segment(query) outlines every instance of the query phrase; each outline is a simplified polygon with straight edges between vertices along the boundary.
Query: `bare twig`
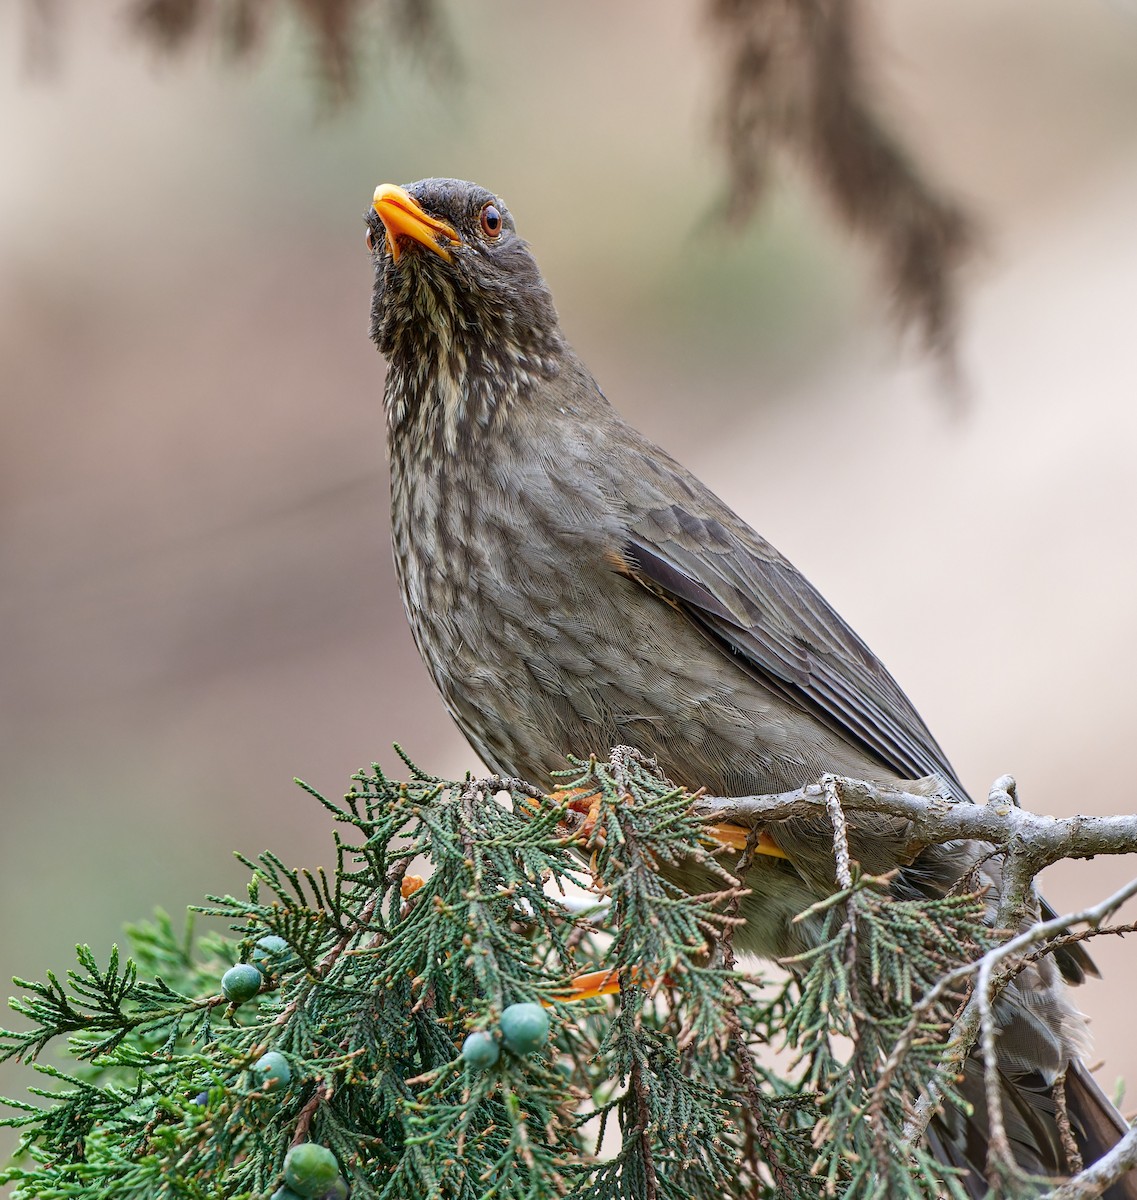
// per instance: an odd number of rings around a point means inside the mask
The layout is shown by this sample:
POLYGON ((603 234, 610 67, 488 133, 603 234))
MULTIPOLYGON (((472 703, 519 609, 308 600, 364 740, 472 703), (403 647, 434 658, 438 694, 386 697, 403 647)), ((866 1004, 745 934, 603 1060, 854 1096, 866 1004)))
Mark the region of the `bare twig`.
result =
MULTIPOLYGON (((994 1013, 996 990, 993 985, 993 969, 1003 958, 993 951, 984 955, 979 964, 978 979, 969 1006, 974 1003, 979 1027, 979 1043, 982 1062, 987 1111, 988 1157, 987 1165, 988 1179, 995 1174, 1013 1174, 1017 1169, 1007 1136, 1004 1118, 999 1060, 996 1044, 998 1028, 994 1013)), ((948 1046, 953 1044, 949 1036, 948 1046)))
POLYGON ((1052 1094, 1055 1102, 1057 1126, 1068 1171, 1073 1174, 1080 1173, 1085 1167, 1076 1139, 1070 1118, 1065 1086, 1066 1074, 1064 1070, 1056 1080, 1052 1089, 1052 1094))
POLYGON ((827 775, 821 780, 827 814, 833 830, 833 837, 836 880, 839 888, 846 890, 853 888, 847 823, 842 805, 842 798, 840 790, 841 781, 838 776, 827 775))
POLYGON ((1024 964, 1029 964, 1068 946, 1094 938, 1106 936, 1123 936, 1137 932, 1137 921, 1117 925, 1105 926, 1083 930, 1077 933, 1065 934, 1037 947, 1031 954, 1024 959, 1024 964))
POLYGON ((824 792, 827 816, 832 827, 835 870, 835 877, 839 888, 849 894, 846 910, 846 919, 849 932, 846 955, 849 966, 849 996, 854 1014, 861 1011, 857 965, 859 951, 857 911, 859 898, 853 887, 853 881, 847 822, 842 805, 841 779, 834 775, 824 775, 820 782, 824 792))
POLYGON ((1137 1128, 1131 1128, 1127 1134, 1102 1158, 1062 1185, 1045 1193, 1039 1200, 1093 1200, 1101 1195, 1125 1173, 1137 1167, 1137 1128))
POLYGON ((317 1086, 297 1117, 295 1128, 290 1144, 294 1146, 307 1140, 311 1123, 320 1105, 324 1102, 328 1095, 328 1089, 326 1083, 321 1081, 317 1086))
MULTIPOLYGON (((659 1200, 659 1182, 655 1165, 652 1143, 653 1128, 651 1118, 651 1109, 647 1081, 638 1051, 633 1051, 630 1066, 630 1081, 635 1100, 637 1127, 644 1177, 644 1200, 659 1200)), ((625 995, 635 985, 631 968, 621 971, 621 996, 625 995)), ((641 1014, 637 1013, 633 1019, 638 1021, 641 1014)))

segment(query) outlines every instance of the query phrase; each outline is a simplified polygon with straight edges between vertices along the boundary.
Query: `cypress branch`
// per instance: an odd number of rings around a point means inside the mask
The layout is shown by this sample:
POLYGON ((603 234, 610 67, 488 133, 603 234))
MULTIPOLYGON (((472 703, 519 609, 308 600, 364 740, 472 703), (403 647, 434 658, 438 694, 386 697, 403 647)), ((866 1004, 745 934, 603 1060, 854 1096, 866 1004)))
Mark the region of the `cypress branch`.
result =
MULTIPOLYGON (((812 913, 825 929, 820 943, 778 973, 739 970, 730 944, 751 850, 730 871, 705 822, 726 804, 676 789, 635 753, 619 747, 608 761, 574 762, 555 798, 515 779, 441 781, 410 765, 407 781, 391 781, 377 768, 358 775, 341 803, 307 790, 333 817, 334 869, 291 868, 269 850, 250 860, 246 895, 210 897, 193 915, 211 925, 203 935, 164 916, 127 928, 131 957, 80 947, 70 972, 17 983, 23 1030, 0 1030, 0 1056, 34 1064, 45 1084, 7 1104, 22 1147, 1 1177, 17 1200, 53 1197, 261 1198, 283 1193, 289 1149, 310 1142, 334 1155, 329 1195, 398 1200, 601 1200, 741 1197, 963 1197, 962 1185, 913 1136, 921 1102, 952 1106, 961 1020, 974 1021, 971 1038, 1018 963, 1067 941, 1080 921, 1103 929, 1119 898, 1010 941, 990 927, 983 895, 901 902, 847 858, 842 808, 873 803, 869 785, 829 781, 793 797, 737 802, 771 821, 813 805, 831 816, 840 889, 812 913), (664 875, 669 865, 693 855, 717 884, 703 895, 686 895, 664 875), (223 975, 238 962, 257 967, 256 994, 243 1001, 223 975), (571 981, 590 971, 616 995, 579 999, 571 981), (975 978, 986 988, 983 1004, 965 1002, 975 978), (67 1069, 41 1061, 49 1047, 67 1069)), ((933 800, 880 794, 881 809, 911 808, 921 840, 936 837, 933 800)), ((965 817, 946 812, 945 841, 965 817)))

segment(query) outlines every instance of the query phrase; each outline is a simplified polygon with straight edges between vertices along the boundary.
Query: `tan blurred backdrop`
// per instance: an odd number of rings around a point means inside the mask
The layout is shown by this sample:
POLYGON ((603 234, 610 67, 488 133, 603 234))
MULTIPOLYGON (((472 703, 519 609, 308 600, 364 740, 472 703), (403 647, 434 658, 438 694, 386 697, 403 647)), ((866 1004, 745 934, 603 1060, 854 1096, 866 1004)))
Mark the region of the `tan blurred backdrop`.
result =
MULTIPOLYGON (((692 0, 534 5, 512 0, 450 6, 465 79, 433 79, 381 42, 367 48, 359 103, 331 118, 322 112, 304 35, 280 29, 248 71, 201 52, 174 63, 153 59, 127 38, 116 5, 70 5, 55 66, 38 70, 28 58, 19 4, 0 12, 0 978, 66 968, 77 940, 105 952, 125 921, 245 884, 229 852, 271 847, 296 864, 328 862, 330 837, 321 810, 289 782, 296 774, 334 795, 370 760, 394 767, 393 739, 437 773, 475 765, 427 681, 404 624, 389 560, 381 407, 382 363, 365 336, 370 284, 361 217, 376 183, 442 173, 477 179, 505 196, 549 277, 568 331, 616 405, 704 476, 800 565, 897 674, 977 795, 1004 770, 1017 774, 1025 803, 1043 812, 1137 811, 1131 777, 1137 637, 1137 6, 1100 0, 882 0, 869 11, 880 102, 938 180, 970 202, 987 223, 986 252, 969 277, 963 345, 969 404, 955 412, 931 369, 896 342, 869 256, 846 239, 790 171, 746 234, 722 234, 709 218, 723 183, 707 134, 715 67, 692 0)), ((1116 942, 1096 948, 1106 979, 1082 989, 1106 1083, 1137 1070, 1127 999, 1137 983, 1135 948, 1116 942)), ((1132 861, 1055 868, 1045 883, 1059 908, 1100 898, 1135 871, 1132 861)), ((3 1071, 0 1091, 22 1087, 27 1073, 3 1071)))

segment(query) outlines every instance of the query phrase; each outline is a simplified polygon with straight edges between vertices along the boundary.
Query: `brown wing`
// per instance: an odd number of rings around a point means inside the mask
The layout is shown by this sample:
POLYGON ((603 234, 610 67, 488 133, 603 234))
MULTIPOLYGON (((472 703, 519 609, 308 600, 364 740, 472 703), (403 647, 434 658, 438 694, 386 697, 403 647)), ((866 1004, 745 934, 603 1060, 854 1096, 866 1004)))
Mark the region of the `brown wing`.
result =
POLYGON ((804 577, 772 547, 746 526, 729 530, 720 519, 697 516, 677 503, 642 515, 631 529, 623 550, 624 572, 685 613, 740 669, 865 751, 899 777, 916 779, 936 772, 944 776, 961 799, 967 795, 946 757, 912 705, 885 668, 804 577))
MULTIPOLYGON (((946 757, 907 697, 881 663, 795 567, 737 517, 732 530, 716 517, 700 517, 677 504, 648 511, 631 526, 618 569, 681 611, 741 670, 872 756, 902 778, 914 779, 937 773, 947 780, 958 799, 970 799, 946 757)), ((1082 946, 1071 946, 1054 955, 1061 973, 1071 984, 1100 973, 1082 946)), ((1051 918, 1055 911, 1040 897, 1043 920, 1051 918)))

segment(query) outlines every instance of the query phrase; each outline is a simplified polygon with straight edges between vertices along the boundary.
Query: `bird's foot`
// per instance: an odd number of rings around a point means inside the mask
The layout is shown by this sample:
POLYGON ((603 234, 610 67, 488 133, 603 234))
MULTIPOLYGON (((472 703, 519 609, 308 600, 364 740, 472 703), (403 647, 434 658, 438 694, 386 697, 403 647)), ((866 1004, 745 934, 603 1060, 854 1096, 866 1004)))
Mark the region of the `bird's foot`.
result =
MULTIPOLYGON (((705 826, 707 834, 725 850, 744 851, 754 832, 742 826, 730 823, 716 823, 705 826)), ((753 850, 755 854, 787 859, 785 852, 777 845, 769 834, 764 831, 759 831, 753 850)))
MULTIPOLYGON (((559 997, 563 1002, 573 1003, 619 993, 620 989, 620 979, 618 969, 610 968, 583 973, 572 978, 569 982, 565 994, 559 997)), ((631 980, 634 984, 643 982, 642 971, 634 966, 631 970, 631 980)))
POLYGON ((583 815, 584 820, 575 826, 572 833, 572 839, 586 845, 594 840, 602 845, 604 838, 603 830, 596 831, 603 798, 601 793, 588 789, 574 788, 559 790, 549 793, 548 798, 555 803, 561 804, 569 811, 575 814, 583 815))

